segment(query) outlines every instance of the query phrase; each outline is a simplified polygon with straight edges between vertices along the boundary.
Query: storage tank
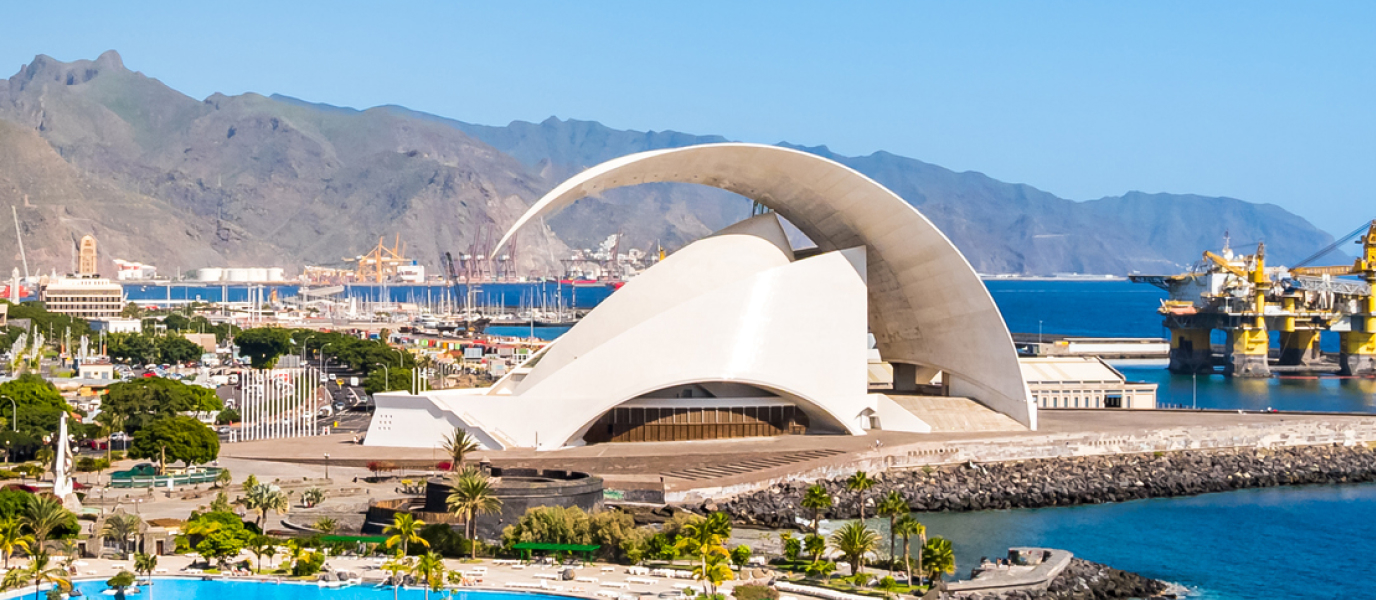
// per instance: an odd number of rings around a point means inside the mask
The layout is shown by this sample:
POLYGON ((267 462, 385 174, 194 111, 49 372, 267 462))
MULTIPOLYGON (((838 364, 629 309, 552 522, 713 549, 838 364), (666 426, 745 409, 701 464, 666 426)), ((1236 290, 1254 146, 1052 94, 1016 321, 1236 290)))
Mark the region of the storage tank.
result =
POLYGON ((249 268, 249 281, 254 282, 263 282, 268 281, 267 269, 259 267, 249 268))
POLYGON ((286 281, 285 277, 284 268, 276 267, 266 269, 267 271, 268 281, 277 282, 286 281))
POLYGON ((225 270, 225 275, 224 280, 232 282, 248 282, 250 274, 249 269, 241 268, 229 268, 225 270))
POLYGON ((221 280, 224 274, 222 268, 202 268, 197 271, 197 281, 204 282, 217 282, 221 280))

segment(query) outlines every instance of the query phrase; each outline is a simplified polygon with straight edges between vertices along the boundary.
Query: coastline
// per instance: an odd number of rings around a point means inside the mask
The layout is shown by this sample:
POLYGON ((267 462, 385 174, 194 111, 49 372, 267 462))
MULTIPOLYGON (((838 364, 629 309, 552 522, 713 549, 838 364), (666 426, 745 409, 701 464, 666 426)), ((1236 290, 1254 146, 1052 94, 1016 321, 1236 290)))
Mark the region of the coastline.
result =
MULTIPOLYGON (((1098 504, 1152 498, 1180 497, 1242 489, 1319 484, 1376 482, 1376 450, 1365 444, 1267 448, 1236 448, 1050 458, 1005 462, 957 464, 874 473, 875 487, 864 494, 865 514, 873 517, 876 500, 893 489, 905 497, 913 512, 958 512, 1098 504)), ((812 482, 792 481, 720 502, 705 500, 696 509, 725 511, 738 523, 777 529, 796 529, 796 519, 810 518, 812 511, 801 507, 801 498, 812 482)), ((859 517, 859 495, 846 489, 842 478, 817 480, 833 499, 833 506, 820 514, 825 519, 847 519, 859 517)))

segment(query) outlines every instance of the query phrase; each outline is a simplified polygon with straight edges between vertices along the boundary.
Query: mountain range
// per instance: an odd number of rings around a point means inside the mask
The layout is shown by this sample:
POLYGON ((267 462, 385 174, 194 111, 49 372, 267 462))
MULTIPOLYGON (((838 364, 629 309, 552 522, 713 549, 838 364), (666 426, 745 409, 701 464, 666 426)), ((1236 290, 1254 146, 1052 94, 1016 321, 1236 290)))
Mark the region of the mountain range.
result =
MULTIPOLYGON (((406 254, 434 269, 444 251, 462 252, 492 241, 541 195, 572 174, 611 158, 645 150, 727 141, 720 136, 616 130, 595 122, 551 118, 539 123, 517 121, 504 126, 478 125, 392 106, 355 110, 280 96, 216 94, 198 101, 128 67, 112 50, 95 59, 64 62, 40 55, 0 85, 0 203, 15 205, 31 269, 70 271, 75 240, 89 232, 99 239, 104 273, 114 257, 159 265, 162 273, 208 266, 337 266, 398 234, 406 243, 406 254)), ((1135 192, 1078 203, 1026 185, 1001 182, 977 172, 960 172, 883 151, 856 157, 838 155, 825 148, 782 144, 839 161, 888 186, 937 224, 981 272, 1015 274, 1173 272, 1198 259, 1203 249, 1218 247, 1227 231, 1238 246, 1265 240, 1270 258, 1281 263, 1305 256, 1333 239, 1302 218, 1279 207, 1226 198, 1135 192)), ((720 190, 681 184, 655 184, 615 190, 581 201, 519 235, 516 254, 517 269, 539 275, 555 275, 572 248, 589 247, 617 232, 633 247, 673 249, 749 215, 750 201, 720 190)), ((12 265, 19 265, 19 249, 9 228, 0 228, 0 243, 11 244, 12 265)))

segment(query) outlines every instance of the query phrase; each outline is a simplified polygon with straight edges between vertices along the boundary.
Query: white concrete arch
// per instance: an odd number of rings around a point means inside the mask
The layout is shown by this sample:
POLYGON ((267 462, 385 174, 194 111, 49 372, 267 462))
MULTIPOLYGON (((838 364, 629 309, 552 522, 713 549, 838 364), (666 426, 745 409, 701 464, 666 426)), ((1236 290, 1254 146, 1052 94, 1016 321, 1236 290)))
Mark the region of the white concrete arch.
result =
POLYGON ((825 252, 861 246, 867 247, 869 324, 882 357, 891 363, 918 365, 941 369, 952 395, 972 397, 1035 430, 1037 416, 1021 374, 1012 340, 996 304, 969 263, 942 232, 901 197, 864 175, 835 161, 792 149, 755 144, 725 143, 652 151, 625 156, 597 165, 567 180, 536 202, 508 231, 498 246, 504 245, 517 230, 538 217, 605 190, 646 183, 669 182, 701 184, 734 192, 767 206, 797 226, 825 252))

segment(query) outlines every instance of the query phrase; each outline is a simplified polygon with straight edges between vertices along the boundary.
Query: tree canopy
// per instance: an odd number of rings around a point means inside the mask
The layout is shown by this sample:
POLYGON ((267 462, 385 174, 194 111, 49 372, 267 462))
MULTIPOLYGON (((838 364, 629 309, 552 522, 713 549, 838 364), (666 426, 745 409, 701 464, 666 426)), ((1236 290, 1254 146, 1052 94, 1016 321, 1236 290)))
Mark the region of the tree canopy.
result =
POLYGON ((154 420, 136 434, 129 450, 129 457, 141 459, 161 459, 164 448, 166 459, 171 462, 179 461, 189 464, 203 464, 217 459, 220 444, 218 437, 209 427, 194 418, 182 416, 171 416, 154 420))
POLYGON ((292 331, 287 329, 270 327, 261 327, 242 331, 235 338, 235 343, 239 348, 240 352, 251 359, 253 368, 264 369, 273 367, 279 357, 290 351, 292 343, 292 331))
POLYGON ((74 410, 63 398, 58 390, 49 382, 36 374, 26 374, 0 385, 0 414, 4 420, 2 429, 11 429, 13 424, 12 418, 16 407, 18 412, 18 431, 26 436, 38 438, 56 431, 61 413, 74 410), (9 399, 15 400, 12 405, 9 399))
POLYGON ((102 411, 123 417, 125 431, 133 435, 152 421, 185 412, 204 412, 222 410, 223 402, 213 390, 180 382, 172 379, 153 377, 121 382, 110 385, 102 404, 102 411))

